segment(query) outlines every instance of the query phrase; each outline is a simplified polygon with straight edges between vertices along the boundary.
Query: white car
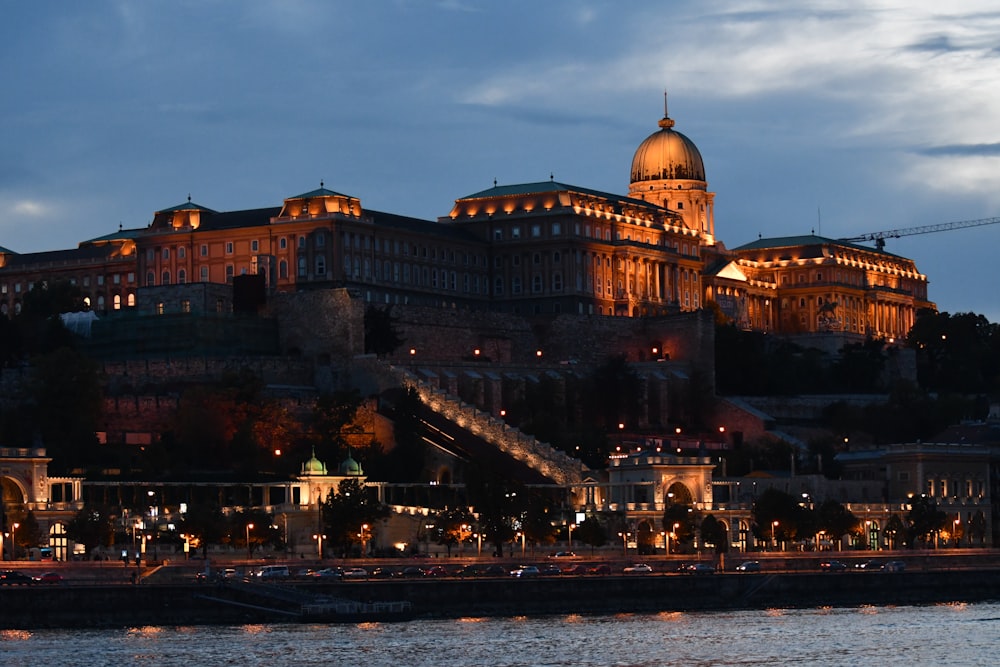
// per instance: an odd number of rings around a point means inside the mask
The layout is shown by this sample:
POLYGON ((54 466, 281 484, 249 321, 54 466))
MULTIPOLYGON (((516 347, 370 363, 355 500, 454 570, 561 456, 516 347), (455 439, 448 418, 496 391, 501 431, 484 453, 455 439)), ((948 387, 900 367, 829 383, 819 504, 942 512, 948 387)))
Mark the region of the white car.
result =
POLYGON ((361 567, 352 567, 343 569, 342 576, 343 579, 364 579, 368 578, 369 574, 367 570, 361 567))
POLYGON ((627 574, 641 574, 652 573, 653 569, 650 565, 643 563, 637 563, 623 568, 623 572, 627 574))

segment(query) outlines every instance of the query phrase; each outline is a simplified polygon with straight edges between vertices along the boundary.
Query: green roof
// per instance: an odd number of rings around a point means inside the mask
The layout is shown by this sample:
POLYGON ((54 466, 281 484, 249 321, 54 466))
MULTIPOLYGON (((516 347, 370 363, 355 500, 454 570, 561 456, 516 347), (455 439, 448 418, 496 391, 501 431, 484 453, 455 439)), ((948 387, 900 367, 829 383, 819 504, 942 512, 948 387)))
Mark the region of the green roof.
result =
POLYGON ((869 252, 876 252, 887 255, 892 254, 869 246, 865 246, 841 240, 813 235, 766 238, 761 238, 757 240, 731 249, 735 252, 751 250, 774 249, 778 248, 817 245, 834 245, 852 248, 869 252))
POLYGON ((146 228, 140 228, 136 229, 120 229, 115 232, 80 242, 81 245, 91 244, 126 239, 134 239, 144 232, 146 228))
POLYGON ((321 186, 320 188, 312 191, 291 197, 289 199, 303 199, 329 196, 346 197, 354 199, 358 198, 333 191, 321 186))
POLYGON ((156 211, 156 213, 167 213, 179 211, 187 211, 196 210, 211 213, 215 213, 215 211, 206 207, 193 203, 189 198, 186 202, 167 208, 156 211))

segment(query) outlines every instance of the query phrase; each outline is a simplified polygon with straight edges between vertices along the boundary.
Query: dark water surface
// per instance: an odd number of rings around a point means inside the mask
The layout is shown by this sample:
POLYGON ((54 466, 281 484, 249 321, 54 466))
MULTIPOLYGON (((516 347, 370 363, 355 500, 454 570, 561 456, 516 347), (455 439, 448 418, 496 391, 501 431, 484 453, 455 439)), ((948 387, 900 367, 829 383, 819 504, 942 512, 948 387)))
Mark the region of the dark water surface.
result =
POLYGON ((330 665, 415 667, 451 665, 502 667, 520 665, 558 666, 751 665, 988 665, 1000 662, 1000 603, 984 603, 902 607, 876 607, 614 615, 531 618, 471 618, 455 620, 425 620, 402 623, 346 625, 258 625, 211 627, 139 627, 121 630, 0 631, 0 665, 168 666, 173 665, 330 665))

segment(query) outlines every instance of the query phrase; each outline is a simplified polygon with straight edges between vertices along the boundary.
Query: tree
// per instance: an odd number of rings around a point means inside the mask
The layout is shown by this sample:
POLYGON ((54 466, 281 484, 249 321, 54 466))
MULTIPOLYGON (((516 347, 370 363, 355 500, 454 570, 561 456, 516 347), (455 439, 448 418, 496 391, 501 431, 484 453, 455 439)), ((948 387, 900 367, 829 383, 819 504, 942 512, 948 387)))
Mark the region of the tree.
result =
POLYGON ((811 511, 801 505, 798 499, 777 489, 769 488, 759 496, 753 507, 754 524, 754 534, 757 539, 769 543, 773 541, 778 544, 791 540, 804 540, 814 536, 816 524, 811 515, 811 511))
POLYGON ((830 536, 831 541, 838 542, 845 535, 855 532, 861 522, 856 516, 840 503, 832 499, 828 499, 819 505, 816 511, 816 528, 830 536))
POLYGON ((67 523, 67 538, 79 544, 83 544, 88 554, 99 546, 114 544, 114 518, 107 507, 84 507, 67 523))
POLYGON ((695 532, 695 527, 693 523, 693 511, 689 504, 677 502, 669 502, 665 509, 662 521, 664 531, 671 535, 670 548, 672 553, 679 553, 681 545, 687 544, 693 541, 695 532))
POLYGON ((720 570, 724 568, 724 555, 728 552, 729 546, 729 535, 726 525, 716 519, 710 514, 707 514, 701 524, 701 539, 704 544, 713 546, 713 550, 717 557, 717 563, 720 570))
POLYGON ((940 510, 934 500, 922 495, 913 499, 907 517, 909 542, 913 549, 918 541, 926 544, 932 541, 937 534, 949 524, 949 517, 944 511, 940 510))
POLYGON ((194 503, 188 507, 188 511, 184 515, 180 526, 182 533, 189 536, 189 541, 195 549, 201 547, 204 559, 208 557, 208 545, 213 544, 221 544, 228 531, 228 522, 218 505, 203 503, 194 503))
POLYGON ((475 518, 465 507, 447 508, 434 514, 432 533, 437 544, 447 546, 448 555, 450 558, 452 547, 465 541, 471 536, 471 526, 475 518))
POLYGON ((582 544, 590 545, 592 554, 595 548, 604 546, 608 540, 608 534, 604 525, 595 517, 591 516, 585 518, 575 530, 575 535, 582 544))
POLYGON ((884 533, 887 539, 889 549, 898 549, 900 545, 899 540, 905 537, 906 527, 901 517, 897 514, 892 514, 886 524, 884 529, 884 533))
POLYGON ((361 540, 362 526, 366 524, 371 528, 378 521, 389 515, 389 508, 377 501, 372 490, 365 487, 358 478, 348 478, 340 482, 336 492, 331 491, 321 507, 321 519, 325 534, 331 543, 341 545, 343 554, 350 553, 352 544, 361 540))
POLYGON ((380 358, 392 353, 405 341, 399 334, 396 325, 397 320, 391 314, 391 306, 382 309, 370 304, 365 310, 364 319, 364 326, 365 338, 364 345, 366 353, 373 353, 380 358))

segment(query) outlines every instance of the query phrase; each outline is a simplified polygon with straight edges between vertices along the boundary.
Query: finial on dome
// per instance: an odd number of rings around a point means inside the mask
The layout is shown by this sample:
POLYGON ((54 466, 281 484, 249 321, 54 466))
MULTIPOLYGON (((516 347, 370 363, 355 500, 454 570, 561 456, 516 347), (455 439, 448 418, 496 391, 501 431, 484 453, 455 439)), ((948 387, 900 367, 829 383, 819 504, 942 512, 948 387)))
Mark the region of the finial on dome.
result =
POLYGON ((668 98, 666 88, 664 91, 664 117, 658 123, 659 127, 666 129, 671 128, 675 125, 675 122, 669 118, 668 109, 668 98))
POLYGON ((495 177, 493 180, 493 184, 494 188, 497 187, 497 180, 495 177))
POLYGON ((320 183, 321 189, 324 188, 324 182, 322 178, 320 183))
POLYGON ((191 200, 191 197, 190 192, 187 197, 187 200, 190 204, 191 200))

